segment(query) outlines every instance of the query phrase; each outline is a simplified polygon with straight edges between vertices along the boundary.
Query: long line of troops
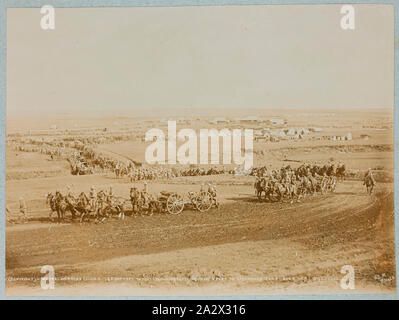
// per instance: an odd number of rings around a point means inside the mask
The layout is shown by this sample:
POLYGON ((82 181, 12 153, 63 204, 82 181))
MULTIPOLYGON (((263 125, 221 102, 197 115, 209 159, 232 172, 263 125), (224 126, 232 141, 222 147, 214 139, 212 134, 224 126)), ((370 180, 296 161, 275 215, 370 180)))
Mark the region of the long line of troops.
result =
POLYGON ((48 155, 53 159, 58 156, 65 159, 70 163, 71 174, 76 175, 84 175, 98 173, 110 172, 114 174, 116 178, 128 177, 131 182, 137 181, 148 180, 170 179, 175 177, 186 176, 197 176, 212 175, 228 173, 233 173, 232 170, 228 171, 223 167, 216 167, 207 168, 201 167, 179 168, 149 167, 138 165, 131 160, 121 161, 98 152, 92 147, 81 144, 69 145, 69 147, 61 147, 44 144, 39 146, 37 145, 13 144, 14 150, 22 152, 37 152, 43 154, 48 155))

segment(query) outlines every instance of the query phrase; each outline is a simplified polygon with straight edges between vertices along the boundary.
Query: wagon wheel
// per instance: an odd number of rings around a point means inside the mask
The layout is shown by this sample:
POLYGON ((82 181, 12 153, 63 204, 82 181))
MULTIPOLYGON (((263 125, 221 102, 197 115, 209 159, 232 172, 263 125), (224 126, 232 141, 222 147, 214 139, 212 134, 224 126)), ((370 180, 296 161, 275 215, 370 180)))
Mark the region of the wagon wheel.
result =
POLYGON ((177 214, 181 213, 184 207, 184 202, 182 197, 176 194, 173 194, 169 196, 166 203, 166 207, 167 211, 171 214, 177 214))
POLYGON ((196 198, 195 205, 197 210, 201 212, 204 212, 209 210, 212 206, 212 200, 211 196, 207 193, 207 194, 200 195, 196 198))

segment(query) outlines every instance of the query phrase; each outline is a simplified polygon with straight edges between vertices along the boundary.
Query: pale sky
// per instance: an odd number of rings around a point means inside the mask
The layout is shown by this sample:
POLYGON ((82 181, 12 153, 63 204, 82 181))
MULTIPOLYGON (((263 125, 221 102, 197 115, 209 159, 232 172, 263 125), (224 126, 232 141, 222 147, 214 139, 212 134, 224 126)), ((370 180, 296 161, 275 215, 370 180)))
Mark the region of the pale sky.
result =
POLYGON ((129 110, 190 107, 219 109, 238 108, 288 108, 303 107, 324 109, 358 107, 393 107, 394 95, 394 11, 391 5, 355 5, 355 30, 341 30, 341 5, 293 5, 287 6, 185 7, 155 8, 87 8, 77 9, 55 8, 55 30, 45 31, 40 28, 40 9, 7 9, 7 113, 12 114, 45 112, 58 113, 67 111, 124 109, 129 110))

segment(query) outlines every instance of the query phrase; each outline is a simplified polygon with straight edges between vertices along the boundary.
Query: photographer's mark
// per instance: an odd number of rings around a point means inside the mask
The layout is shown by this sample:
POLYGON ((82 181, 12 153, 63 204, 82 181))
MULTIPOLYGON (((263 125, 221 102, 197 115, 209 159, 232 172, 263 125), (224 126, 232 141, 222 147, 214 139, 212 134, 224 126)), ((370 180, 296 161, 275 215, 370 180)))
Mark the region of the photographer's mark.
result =
MULTIPOLYGON (((210 152, 211 156, 210 163, 214 165, 220 164, 220 138, 222 138, 223 147, 222 158, 223 156, 222 164, 229 164, 233 163, 237 165, 244 165, 245 171, 253 167, 253 129, 245 129, 243 133, 241 129, 234 129, 231 131, 225 128, 220 131, 216 129, 200 129, 199 148, 200 153, 199 160, 199 164, 208 164, 209 158, 209 137, 210 139, 210 152), (242 148, 242 138, 244 135, 244 147, 242 148), (244 148, 244 156, 241 155, 244 148)), ((168 121, 167 144, 168 155, 167 156, 167 163, 171 165, 180 164, 198 164, 198 139, 196 131, 192 129, 181 129, 176 135, 176 121, 168 121), (184 143, 177 149, 177 140, 184 143)), ((152 128, 146 132, 144 140, 153 142, 146 148, 145 155, 145 159, 148 164, 166 164, 166 139, 165 134, 162 129, 152 128)))

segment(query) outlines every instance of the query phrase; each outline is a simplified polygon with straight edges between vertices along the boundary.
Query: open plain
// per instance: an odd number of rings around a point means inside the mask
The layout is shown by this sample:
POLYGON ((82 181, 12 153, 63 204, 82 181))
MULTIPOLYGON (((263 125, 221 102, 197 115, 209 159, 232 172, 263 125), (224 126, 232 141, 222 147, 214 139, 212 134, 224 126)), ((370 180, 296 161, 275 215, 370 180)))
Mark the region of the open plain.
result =
MULTIPOLYGON (((299 201, 268 202, 257 198, 254 191, 255 176, 244 174, 234 174, 232 164, 221 174, 166 177, 147 181, 148 194, 157 194, 165 190, 182 195, 198 191, 202 182, 216 185, 220 206, 201 213, 188 206, 180 214, 154 213, 133 214, 127 211, 124 219, 113 217, 100 222, 72 220, 69 213, 60 224, 49 218, 50 209, 45 195, 59 189, 63 193, 69 185, 74 194, 89 193, 91 185, 105 191, 111 184, 115 195, 128 200, 131 185, 143 189, 145 180, 133 181, 128 175, 116 177, 114 171, 95 168, 91 174, 71 175, 70 164, 61 152, 55 156, 34 148, 27 151, 32 139, 65 139, 86 136, 114 137, 122 133, 130 138, 123 140, 116 139, 92 144, 94 150, 121 163, 135 161, 145 167, 143 153, 148 144, 141 139, 147 127, 139 126, 134 117, 104 121, 101 117, 77 133, 76 121, 49 120, 48 124, 57 123, 57 129, 48 130, 32 120, 26 120, 26 127, 35 128, 29 132, 13 131, 12 119, 8 128, 6 198, 10 214, 6 229, 6 286, 8 295, 224 295, 335 293, 388 293, 396 291, 394 237, 393 150, 392 113, 370 111, 347 113, 343 111, 334 116, 315 116, 314 121, 323 131, 302 137, 259 140, 254 143, 254 167, 266 166, 271 170, 289 165, 295 168, 304 163, 346 163, 346 179, 338 182, 334 192, 307 196, 299 201), (44 264, 55 267, 55 290, 42 290, 40 286, 41 268, 44 264), (341 286, 341 267, 351 265, 355 271, 356 286, 354 290, 344 290, 341 286), (363 181, 364 172, 372 168, 377 183, 372 195, 367 194, 363 181), (27 218, 24 222, 18 215, 18 201, 22 195, 27 204, 27 218), (334 140, 328 137, 346 135, 350 130, 352 139, 334 140), (135 128, 134 134, 126 128, 135 128)), ((279 115, 286 118, 286 123, 268 130, 310 127, 304 124, 296 112, 279 115)), ((251 128, 268 132, 263 124, 247 123, 238 127, 251 128)), ((198 128, 205 123, 212 127, 206 118, 201 118, 198 128)), ((152 118, 149 127, 159 120, 152 118)))

